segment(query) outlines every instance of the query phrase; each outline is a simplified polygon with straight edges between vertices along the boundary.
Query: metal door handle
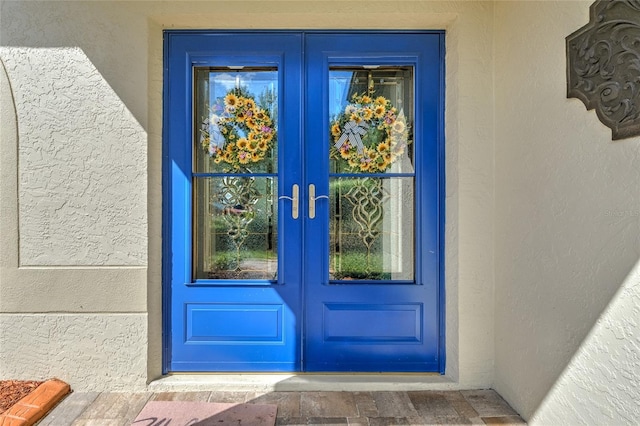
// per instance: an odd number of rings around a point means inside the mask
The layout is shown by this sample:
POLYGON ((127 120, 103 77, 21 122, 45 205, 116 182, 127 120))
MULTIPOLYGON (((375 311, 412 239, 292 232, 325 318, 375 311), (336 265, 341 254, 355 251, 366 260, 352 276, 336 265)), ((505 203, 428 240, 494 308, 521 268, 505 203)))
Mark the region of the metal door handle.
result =
POLYGON ((291 214, 293 219, 298 219, 299 215, 299 187, 297 184, 293 184, 295 185, 292 185, 292 195, 291 197, 284 195, 279 197, 279 199, 286 199, 292 201, 292 205, 291 214))
POLYGON ((329 199, 329 195, 322 195, 316 196, 315 193, 315 186, 314 184, 310 184, 308 188, 309 198, 309 217, 310 219, 314 219, 316 215, 315 201, 324 198, 329 199))

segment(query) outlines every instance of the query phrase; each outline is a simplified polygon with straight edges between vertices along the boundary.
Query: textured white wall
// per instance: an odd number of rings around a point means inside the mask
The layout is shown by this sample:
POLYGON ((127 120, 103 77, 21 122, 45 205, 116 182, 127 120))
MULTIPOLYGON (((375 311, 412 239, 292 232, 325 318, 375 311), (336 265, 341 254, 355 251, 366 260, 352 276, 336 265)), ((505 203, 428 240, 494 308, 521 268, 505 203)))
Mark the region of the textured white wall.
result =
POLYGON ((528 423, 538 425, 580 424, 587 425, 637 425, 640 417, 640 393, 638 387, 640 377, 640 263, 637 263, 610 304, 603 313, 562 374, 528 423))
MULTIPOLYGON (((69 312, 79 317, 96 313, 116 323, 121 318, 111 313, 148 313, 148 342, 135 343, 119 361, 137 358, 140 347, 147 345, 147 378, 160 375, 161 339, 161 212, 162 32, 164 28, 317 29, 447 29, 446 220, 447 373, 454 384, 467 388, 491 386, 493 374, 493 69, 493 1, 303 1, 57 2, 3 1, 1 7, 0 40, 4 48, 0 56, 7 66, 16 101, 20 162, 6 160, 0 163, 1 230, 11 237, 0 240, 0 291, 9 298, 0 308, 5 313, 69 312), (39 125, 52 113, 56 118, 44 127, 39 125), (7 175, 21 184, 18 189, 5 179, 7 175), (48 272, 56 278, 49 292, 48 272), (96 101, 103 106, 105 117, 96 110, 96 101), (65 279, 72 283, 66 292, 65 279), (103 290, 111 283, 113 292, 103 290), (40 231, 47 230, 43 241, 40 231)), ((0 329, 9 327, 16 317, 0 313, 0 329)), ((119 387, 117 376, 101 383, 104 388, 119 387)), ((30 344, 17 335, 14 350, 30 344)), ((94 371, 94 363, 88 362, 76 368, 94 371)), ((14 118, 3 114, 0 129, 14 118)), ((126 321, 119 326, 127 331, 126 321)))
POLYGON ((640 138, 611 142, 611 132, 578 99, 566 99, 565 56, 565 37, 587 23, 590 1, 554 2, 497 2, 495 18, 496 144, 496 241, 495 245, 496 295, 496 343, 495 388, 526 418, 530 418, 563 372, 567 372, 545 405, 556 410, 551 416, 548 408, 534 418, 534 423, 553 424, 617 424, 637 418, 639 391, 637 385, 637 320, 628 317, 636 314, 638 275, 627 277, 640 256, 640 138), (583 342, 613 296, 623 283, 626 287, 593 332, 596 336, 583 342), (636 339, 625 343, 620 338, 636 339), (571 359, 581 345, 579 355, 571 359))
POLYGON ((146 133, 79 47, 60 48, 3 48, 0 53, 10 79, 18 117, 19 159, 19 192, 20 266, 146 265, 147 248, 146 235, 146 133))
POLYGON ((79 391, 102 391, 106 389, 117 391, 140 391, 146 388, 146 314, 52 314, 0 314, 0 357, 0 378, 21 378, 33 380, 44 380, 55 377, 70 383, 73 389, 79 391))

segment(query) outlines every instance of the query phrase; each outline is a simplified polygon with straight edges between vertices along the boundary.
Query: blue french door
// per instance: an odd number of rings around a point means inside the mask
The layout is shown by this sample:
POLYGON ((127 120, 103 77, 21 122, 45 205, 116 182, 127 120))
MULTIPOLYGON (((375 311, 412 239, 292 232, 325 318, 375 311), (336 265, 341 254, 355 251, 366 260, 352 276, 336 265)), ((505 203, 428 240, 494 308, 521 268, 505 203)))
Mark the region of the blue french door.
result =
POLYGON ((164 187, 164 371, 444 372, 442 261, 443 187, 443 32, 386 33, 166 31, 165 38, 164 187))

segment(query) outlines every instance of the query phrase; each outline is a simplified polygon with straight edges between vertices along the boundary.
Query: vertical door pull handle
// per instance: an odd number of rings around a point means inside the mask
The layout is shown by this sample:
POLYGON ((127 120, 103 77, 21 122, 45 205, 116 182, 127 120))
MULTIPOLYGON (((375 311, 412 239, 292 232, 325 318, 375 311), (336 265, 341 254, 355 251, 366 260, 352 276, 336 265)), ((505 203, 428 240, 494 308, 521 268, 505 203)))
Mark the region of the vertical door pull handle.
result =
POLYGON ((316 215, 315 201, 322 198, 329 199, 329 195, 322 195, 316 196, 315 193, 315 186, 314 184, 310 184, 308 189, 309 195, 309 217, 310 219, 314 219, 316 215))
POLYGON ((286 199, 292 201, 292 205, 291 214, 293 219, 298 219, 299 215, 299 185, 295 184, 292 187, 292 197, 284 195, 279 197, 279 199, 286 199))

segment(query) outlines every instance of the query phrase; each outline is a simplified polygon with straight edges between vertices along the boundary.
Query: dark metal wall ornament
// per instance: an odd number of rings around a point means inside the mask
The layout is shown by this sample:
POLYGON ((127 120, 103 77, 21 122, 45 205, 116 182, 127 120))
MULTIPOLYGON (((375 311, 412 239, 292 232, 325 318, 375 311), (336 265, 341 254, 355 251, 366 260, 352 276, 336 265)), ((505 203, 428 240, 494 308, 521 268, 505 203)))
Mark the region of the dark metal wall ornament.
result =
POLYGON ((612 130, 612 138, 616 140, 640 135, 640 0, 598 0, 590 6, 590 22, 566 38, 567 66, 567 98, 579 98, 589 110, 594 109, 600 121, 612 130))

